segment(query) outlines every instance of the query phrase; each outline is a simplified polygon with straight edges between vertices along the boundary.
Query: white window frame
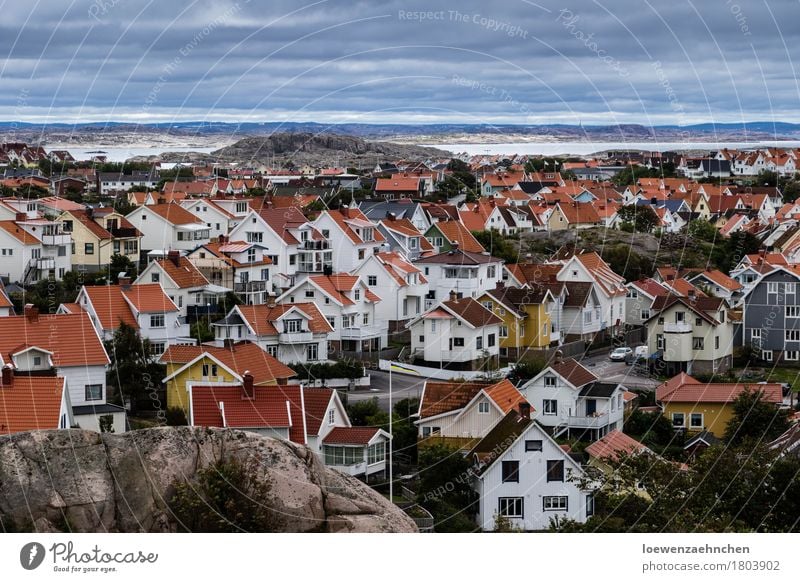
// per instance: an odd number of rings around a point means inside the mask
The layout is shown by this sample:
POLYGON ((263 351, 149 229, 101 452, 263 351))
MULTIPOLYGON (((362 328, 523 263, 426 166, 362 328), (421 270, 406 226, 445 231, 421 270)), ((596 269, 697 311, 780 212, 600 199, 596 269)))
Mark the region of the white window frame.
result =
POLYGON ((557 415, 558 410, 558 406, 557 399, 543 399, 543 414, 549 416, 553 415, 557 415))
POLYGON ((773 360, 773 354, 772 350, 762 350, 761 355, 761 359, 768 362, 772 362, 773 360))
POLYGON ((694 412, 689 414, 690 420, 689 428, 694 429, 703 429, 704 425, 704 413, 699 413, 694 412), (697 425, 693 422, 696 416, 700 416, 700 423, 701 424, 697 425))
POLYGON ((671 420, 673 428, 686 428, 686 422, 685 413, 681 412, 673 412, 671 415, 671 420), (680 417, 680 424, 676 424, 677 417, 680 417))
POLYGON ((478 413, 481 414, 488 414, 490 411, 490 405, 488 401, 483 401, 478 403, 478 413))
POLYGON ((543 511, 568 511, 568 496, 543 496, 543 511))
POLYGON ((785 350, 783 353, 783 359, 787 361, 796 361, 800 360, 800 351, 794 350, 785 350))
POLYGON ((509 518, 524 518, 524 497, 500 497, 498 500, 498 515, 509 518))
POLYGON ((800 318, 800 306, 791 305, 787 305, 785 308, 785 318, 800 318))

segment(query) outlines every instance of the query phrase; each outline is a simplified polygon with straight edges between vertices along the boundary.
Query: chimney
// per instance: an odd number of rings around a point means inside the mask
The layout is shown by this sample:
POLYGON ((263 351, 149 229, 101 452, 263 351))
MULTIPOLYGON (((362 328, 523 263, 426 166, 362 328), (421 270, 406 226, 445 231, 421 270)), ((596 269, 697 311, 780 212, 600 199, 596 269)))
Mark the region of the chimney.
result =
POLYGON ((180 252, 177 250, 169 250, 167 256, 168 260, 169 260, 177 267, 181 266, 180 265, 180 252))
POLYGON ((2 378, 0 383, 0 387, 4 388, 13 386, 13 369, 11 364, 8 364, 2 367, 2 378))
POLYGON ((531 406, 529 402, 525 401, 519 403, 519 414, 522 420, 530 420, 530 414, 531 406))
POLYGON ((458 251, 459 249, 459 242, 457 241, 451 241, 451 247, 453 251, 458 251))
POLYGON ((24 316, 31 322, 38 322, 39 309, 32 304, 28 303, 30 304, 25 304, 24 309, 24 316))
POLYGON ((219 235, 218 238, 218 243, 221 244, 226 244, 228 241, 228 237, 225 235, 219 235))
POLYGON ((688 292, 688 298, 690 299, 694 299, 695 297, 695 290, 693 289, 689 289, 688 292))
POLYGON ((760 249, 758 252, 759 256, 764 257, 765 257, 766 251, 765 249, 760 249))
POLYGON ((250 372, 246 370, 243 376, 243 386, 244 398, 252 400, 255 398, 254 389, 254 378, 250 372))
POLYGON ((127 276, 127 273, 121 272, 118 276, 118 284, 125 290, 129 290, 131 285, 131 277, 127 276))
POLYGON ((658 198, 654 197, 652 198, 651 199, 651 205, 657 205, 658 200, 656 199, 658 198))
POLYGON ((23 222, 27 220, 27 214, 24 212, 17 212, 16 214, 15 221, 19 222, 23 222))
POLYGON ((457 302, 458 298, 458 295, 456 291, 455 290, 451 290, 449 295, 450 299, 450 301, 457 302))
POLYGON ((505 283, 502 281, 497 281, 496 284, 496 290, 503 290, 505 287, 505 283))
POLYGON ((391 212, 387 212, 386 218, 390 221, 396 221, 396 217, 395 213, 391 212))

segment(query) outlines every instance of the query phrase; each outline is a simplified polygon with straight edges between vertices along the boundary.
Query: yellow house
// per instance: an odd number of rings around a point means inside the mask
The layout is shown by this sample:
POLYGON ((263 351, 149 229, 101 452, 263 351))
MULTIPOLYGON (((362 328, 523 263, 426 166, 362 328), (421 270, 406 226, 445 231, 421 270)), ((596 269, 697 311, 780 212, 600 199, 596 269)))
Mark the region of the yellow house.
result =
POLYGON ((125 217, 109 208, 69 210, 62 213, 56 220, 64 223, 64 231, 70 232, 73 240, 72 261, 73 266, 81 266, 90 271, 100 271, 110 264, 112 256, 116 254, 126 256, 135 264, 139 262, 140 242, 143 235, 125 217))
POLYGON ((551 340, 551 311, 555 304, 554 297, 549 290, 541 286, 530 288, 505 287, 504 283, 498 283, 497 288, 484 292, 478 300, 485 308, 491 311, 503 321, 499 335, 500 356, 511 359, 521 359, 527 351, 549 347, 551 340))
POLYGON ((773 403, 777 406, 782 403, 782 388, 780 384, 703 383, 684 373, 680 373, 657 388, 656 399, 662 409, 662 413, 672 424, 675 429, 685 431, 690 434, 706 431, 718 438, 723 438, 726 428, 734 413, 733 403, 739 395, 746 390, 763 392, 764 401, 773 403))
POLYGON ((189 388, 195 386, 237 386, 242 385, 245 373, 252 374, 254 386, 285 385, 288 379, 295 376, 295 372, 268 354, 257 345, 249 342, 240 342, 223 347, 175 345, 170 346, 161 357, 159 361, 166 364, 166 407, 181 409, 190 419, 189 388))

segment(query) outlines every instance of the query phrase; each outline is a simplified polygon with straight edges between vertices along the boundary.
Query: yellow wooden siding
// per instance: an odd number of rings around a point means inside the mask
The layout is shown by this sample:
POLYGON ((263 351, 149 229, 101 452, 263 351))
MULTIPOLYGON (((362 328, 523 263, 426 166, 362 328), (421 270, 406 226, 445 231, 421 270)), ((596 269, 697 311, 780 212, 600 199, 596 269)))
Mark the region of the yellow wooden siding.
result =
POLYGON ((684 413, 685 425, 688 434, 692 434, 707 430, 719 438, 723 438, 727 424, 731 419, 733 415, 733 408, 731 404, 727 403, 667 403, 664 408, 664 416, 672 423, 672 413, 684 413), (690 423, 690 417, 691 413, 699 413, 703 414, 703 428, 691 428, 690 423))

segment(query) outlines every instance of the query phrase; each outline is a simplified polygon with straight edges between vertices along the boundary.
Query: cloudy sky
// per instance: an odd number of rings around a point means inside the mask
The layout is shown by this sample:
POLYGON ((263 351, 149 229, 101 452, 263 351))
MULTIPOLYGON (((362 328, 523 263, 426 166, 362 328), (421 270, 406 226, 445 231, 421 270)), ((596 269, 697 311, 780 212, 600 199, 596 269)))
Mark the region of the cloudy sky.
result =
POLYGON ((763 120, 800 121, 800 41, 800 4, 795 0, 738 1, 706 0, 499 1, 321 1, 307 3, 284 0, 94 0, 0 0, 0 120, 53 121, 289 120, 330 122, 601 123, 677 124, 763 120))

